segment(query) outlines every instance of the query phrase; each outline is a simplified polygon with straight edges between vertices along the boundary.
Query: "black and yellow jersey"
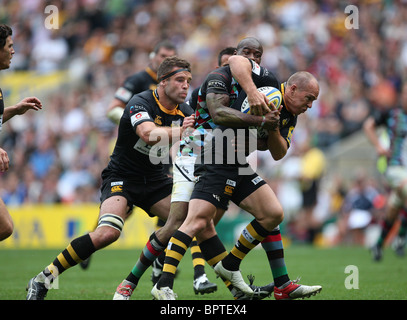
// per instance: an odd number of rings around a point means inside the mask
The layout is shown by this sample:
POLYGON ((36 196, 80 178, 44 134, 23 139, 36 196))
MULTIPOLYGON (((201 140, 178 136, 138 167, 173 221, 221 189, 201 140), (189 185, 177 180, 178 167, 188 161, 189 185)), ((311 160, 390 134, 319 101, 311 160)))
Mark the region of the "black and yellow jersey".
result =
POLYGON ((134 95, 142 92, 148 90, 156 90, 158 83, 157 76, 156 72, 149 67, 144 70, 136 73, 128 77, 124 82, 121 87, 118 88, 115 94, 115 98, 121 101, 126 104, 127 104, 134 95))
POLYGON ((128 179, 150 181, 163 177, 164 164, 170 159, 168 153, 170 145, 158 147, 151 146, 145 143, 136 133, 137 126, 147 121, 153 122, 158 126, 163 126, 167 127, 176 126, 182 126, 184 118, 191 115, 193 111, 188 104, 183 103, 173 110, 169 111, 160 104, 155 91, 148 90, 136 95, 130 100, 125 109, 119 125, 117 140, 109 163, 106 170, 111 170, 120 175, 124 175, 128 179))

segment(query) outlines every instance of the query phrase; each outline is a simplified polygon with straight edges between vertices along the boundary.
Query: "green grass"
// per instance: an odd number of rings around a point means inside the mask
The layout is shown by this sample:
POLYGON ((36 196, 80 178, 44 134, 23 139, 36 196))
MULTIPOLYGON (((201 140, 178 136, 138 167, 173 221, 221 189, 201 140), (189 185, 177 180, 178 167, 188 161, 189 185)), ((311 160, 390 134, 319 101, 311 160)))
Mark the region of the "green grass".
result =
MULTIPOLYGON (((324 290, 318 295, 310 299, 315 300, 394 300, 407 299, 407 258, 397 257, 392 250, 386 248, 382 262, 372 262, 370 255, 366 249, 357 247, 342 247, 326 249, 294 245, 286 248, 285 255, 289 273, 292 280, 301 275, 301 283, 310 285, 321 284, 324 290), (352 264, 358 268, 359 282, 359 289, 346 289, 345 280, 350 274, 345 274, 345 267, 352 264)), ((59 278, 59 289, 49 291, 47 300, 111 300, 117 285, 127 276, 142 250, 119 250, 105 249, 94 254, 89 269, 85 272, 78 266, 67 271, 59 278)), ((25 300, 25 287, 29 279, 35 275, 54 259, 60 250, 0 250, 0 300, 25 300)), ((192 264, 189 251, 182 261, 180 267, 180 272, 176 279, 174 289, 180 300, 231 300, 231 295, 220 280, 216 278, 212 270, 207 265, 206 269, 209 279, 218 284, 218 291, 210 295, 196 296, 192 288, 192 264)), ((250 273, 256 276, 254 284, 261 285, 272 281, 271 273, 264 251, 255 249, 251 252, 242 263, 241 269, 244 276, 250 273)), ((151 300, 150 289, 151 291, 150 271, 149 269, 133 295, 133 300, 151 300)))

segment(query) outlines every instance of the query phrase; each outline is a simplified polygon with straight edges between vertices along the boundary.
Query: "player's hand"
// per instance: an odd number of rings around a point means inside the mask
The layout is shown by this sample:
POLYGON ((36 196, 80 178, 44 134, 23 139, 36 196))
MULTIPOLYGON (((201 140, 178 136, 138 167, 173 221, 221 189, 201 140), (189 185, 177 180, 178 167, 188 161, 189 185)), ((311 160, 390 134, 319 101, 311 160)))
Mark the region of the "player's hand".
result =
POLYGON ((253 90, 253 92, 247 93, 247 96, 248 102, 250 106, 250 114, 255 115, 263 115, 271 111, 269 106, 268 105, 268 100, 265 94, 260 92, 256 90, 253 90))
POLYGON ((192 116, 185 117, 183 123, 181 130, 181 136, 185 135, 189 135, 192 132, 195 125, 195 115, 190 115, 192 116))
POLYGON ((390 155, 390 151, 388 149, 384 148, 380 145, 376 147, 376 151, 379 156, 384 156, 389 157, 390 155))
POLYGON ((185 117, 183 123, 182 127, 184 131, 185 130, 188 128, 193 128, 195 124, 195 115, 190 115, 192 116, 185 117))
POLYGON ((269 130, 273 131, 277 130, 279 128, 280 120, 280 112, 274 108, 273 109, 273 110, 268 113, 264 115, 264 123, 262 127, 266 130, 271 131, 269 130))
POLYGON ((14 106, 16 110, 16 114, 19 115, 21 115, 31 109, 32 110, 38 111, 38 110, 42 109, 42 104, 40 100, 38 98, 34 97, 27 97, 22 100, 14 106))
POLYGON ((8 155, 6 151, 0 148, 0 172, 4 172, 8 170, 9 168, 9 159, 8 155))

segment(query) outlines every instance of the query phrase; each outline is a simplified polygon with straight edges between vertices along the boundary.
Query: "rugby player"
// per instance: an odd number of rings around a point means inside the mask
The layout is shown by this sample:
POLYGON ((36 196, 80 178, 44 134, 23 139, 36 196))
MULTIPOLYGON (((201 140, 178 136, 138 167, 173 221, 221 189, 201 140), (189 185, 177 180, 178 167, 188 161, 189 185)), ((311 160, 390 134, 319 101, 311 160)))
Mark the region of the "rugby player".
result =
MULTIPOLYGON (((16 115, 22 115, 29 110, 33 110, 37 111, 42 109, 42 103, 37 97, 29 97, 24 99, 15 105, 5 108, 3 94, 0 87, 0 132, 4 123, 16 115)), ((10 68, 12 58, 15 52, 14 47, 14 43, 12 39, 12 30, 8 25, 2 24, 0 26, 0 70, 4 70, 10 68)), ((7 239, 13 233, 14 227, 13 221, 2 199, 0 197, 0 241, 7 239)), ((9 168, 10 164, 10 160, 7 153, 4 149, 0 148, 0 172, 6 172, 9 168)))
POLYGON ((132 97, 137 94, 147 90, 155 90, 158 84, 157 73, 158 68, 164 59, 177 54, 176 48, 170 41, 165 40, 158 43, 154 48, 150 55, 150 64, 145 69, 134 74, 125 79, 124 83, 117 89, 115 95, 108 108, 107 113, 108 118, 114 123, 119 124, 122 114, 123 116, 124 109, 132 97))
POLYGON ((190 62, 175 56, 164 59, 158 70, 159 84, 156 90, 148 90, 136 95, 130 100, 125 109, 120 121, 117 140, 109 163, 102 173, 101 199, 98 226, 94 231, 75 239, 42 271, 30 280, 27 287, 27 300, 44 300, 50 284, 63 272, 91 256, 94 252, 107 246, 119 238, 125 221, 130 215, 134 206, 141 207, 147 214, 166 220, 170 210, 170 201, 172 186, 172 180, 163 172, 163 160, 171 144, 179 140, 183 132, 194 124, 193 110, 185 103, 191 79, 191 73, 190 62))
MULTIPOLYGON (((385 177, 390 189, 390 193, 387 205, 386 215, 381 223, 381 233, 375 245, 371 248, 373 261, 380 261, 383 256, 383 245, 399 214, 404 214, 403 209, 405 209, 407 198, 407 161, 405 151, 405 147, 407 140, 407 84, 404 82, 400 96, 400 106, 389 109, 383 112, 376 112, 365 120, 364 125, 364 131, 368 139, 375 148, 379 156, 385 156, 387 160, 387 167, 385 173, 385 177), (386 148, 382 145, 377 132, 377 128, 384 126, 390 142, 389 148, 386 148)), ((404 252, 406 228, 405 224, 400 228, 400 232, 396 241, 396 252, 404 252)))
MULTIPOLYGON (((136 73, 125 80, 121 87, 117 89, 114 98, 110 104, 107 113, 108 118, 114 123, 119 124, 122 115, 125 107, 129 101, 134 95, 147 90, 155 90, 157 86, 158 82, 156 70, 165 58, 176 55, 177 51, 175 45, 167 40, 165 40, 158 43, 154 48, 150 55, 150 65, 144 70, 136 73)), ((193 287, 196 292, 205 293, 211 292, 216 289, 216 284, 210 282, 205 274, 203 258, 202 254, 195 240, 191 244, 192 259, 194 270, 194 276, 193 287)), ((164 254, 153 262, 151 279, 154 285, 157 282, 161 274, 164 260, 164 254)), ((170 175, 171 160, 170 163, 164 165, 164 171, 170 175)), ((89 258, 80 264, 83 269, 88 268, 89 258)), ((157 219, 157 228, 161 227, 166 223, 160 219, 157 219)))
MULTIPOLYGON (((178 154, 175 159, 173 172, 174 174, 174 182, 171 203, 171 208, 170 215, 165 225, 161 231, 166 230, 172 230, 171 234, 178 228, 185 219, 188 208, 188 204, 195 180, 194 174, 194 165, 196 156, 186 155, 185 157, 178 154)), ((161 256, 159 248, 155 247, 153 242, 149 240, 142 252, 140 257, 128 276, 118 286, 113 298, 115 300, 129 300, 132 294, 137 286, 140 279, 149 266, 155 263, 159 258, 155 259, 157 255, 161 256)), ((205 274, 205 278, 201 277, 194 280, 194 290, 196 294, 210 293, 217 289, 207 279, 205 274)), ((274 287, 274 283, 260 287, 250 284, 255 294, 251 299, 261 299, 270 295, 274 287)), ((230 56, 235 55, 236 49, 231 47, 221 50, 218 56, 218 67, 226 65, 230 56)), ((249 298, 249 297, 244 294, 239 290, 233 287, 229 281, 224 282, 234 297, 241 300, 249 298)), ((149 239, 158 239, 166 247, 170 238, 165 236, 168 231, 163 234, 158 230, 151 235, 149 239)), ((199 88, 197 88, 191 96, 189 104, 196 107, 196 102, 194 97, 198 95, 199 88)), ((224 211, 220 209, 219 218, 223 215, 224 211)), ((223 245, 220 241, 219 243, 223 249, 223 245)), ((192 255, 196 254, 194 249, 192 255)), ((184 136, 188 140, 188 135, 184 136)), ((251 283, 255 279, 251 278, 251 283)), ((184 139, 181 143, 185 143, 184 139)))
MULTIPOLYGON (((246 164, 212 164, 205 163, 205 152, 210 153, 214 156, 218 150, 212 147, 217 143, 212 143, 207 151, 204 143, 201 163, 195 165, 195 172, 198 176, 189 204, 187 218, 171 239, 167 249, 163 275, 153 289, 151 294, 157 299, 176 299, 172 288, 176 269, 193 236, 198 236, 201 249, 207 261, 211 261, 220 276, 229 280, 236 287, 249 296, 254 291, 244 282, 238 269, 241 261, 249 251, 274 231, 283 218, 282 209, 272 189, 246 164), (246 228, 236 245, 228 256, 225 250, 217 251, 220 247, 212 219, 219 210, 226 210, 229 199, 256 217, 246 228), (239 175, 240 168, 245 168, 246 175, 239 175), (206 254, 212 249, 210 256, 206 254)), ((197 129, 208 137, 211 129, 228 127, 243 128, 250 126, 260 126, 268 130, 269 134, 266 145, 275 160, 281 159, 286 153, 291 141, 291 137, 298 115, 306 111, 318 97, 319 89, 317 81, 311 74, 303 72, 294 74, 285 84, 281 84, 268 71, 249 59, 244 59, 253 71, 253 81, 248 81, 250 73, 242 73, 237 76, 237 82, 233 79, 229 67, 221 68, 209 74, 200 91, 198 101, 199 106, 196 113, 197 119, 197 129), (264 114, 268 108, 265 96, 257 94, 257 87, 270 86, 281 88, 284 101, 281 114, 273 110, 264 114), (258 109, 260 116, 244 114, 240 111, 243 89, 251 96, 251 106, 258 109), (233 104, 236 100, 241 102, 233 104)), ((290 299, 309 296, 320 291, 320 286, 301 286, 288 279, 287 283, 275 289, 275 298, 280 299, 290 299)), ((238 45, 238 54, 245 55, 254 61, 261 58, 262 52, 261 44, 255 38, 247 38, 238 45)), ((264 246, 270 260, 275 257, 271 252, 279 249, 270 244, 264 246)), ((221 156, 227 157, 227 151, 223 148, 221 156)))

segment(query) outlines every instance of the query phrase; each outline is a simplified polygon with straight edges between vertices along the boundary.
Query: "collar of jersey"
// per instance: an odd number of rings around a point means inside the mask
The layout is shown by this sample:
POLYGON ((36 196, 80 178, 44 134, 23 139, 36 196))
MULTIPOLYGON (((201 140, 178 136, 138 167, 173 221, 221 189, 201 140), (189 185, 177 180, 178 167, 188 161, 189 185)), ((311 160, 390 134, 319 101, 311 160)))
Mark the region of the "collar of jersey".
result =
POLYGON ((285 88, 284 83, 281 83, 281 88, 282 98, 284 101, 284 94, 285 88))
POLYGON ((145 70, 156 83, 158 83, 157 78, 157 73, 153 71, 150 67, 147 67, 145 70))
POLYGON ((159 101, 158 98, 158 94, 155 89, 153 92, 153 96, 155 100, 161 111, 162 111, 167 114, 172 115, 179 115, 183 117, 185 117, 185 116, 181 111, 179 108, 179 105, 177 105, 174 109, 170 110, 166 109, 159 101))
MULTIPOLYGON (((284 101, 285 86, 285 84, 287 83, 281 83, 281 87, 282 99, 284 103, 284 101)), ((288 110, 285 104, 284 104, 285 108, 288 112, 288 110)), ((290 113, 292 114, 291 111, 290 113)))

